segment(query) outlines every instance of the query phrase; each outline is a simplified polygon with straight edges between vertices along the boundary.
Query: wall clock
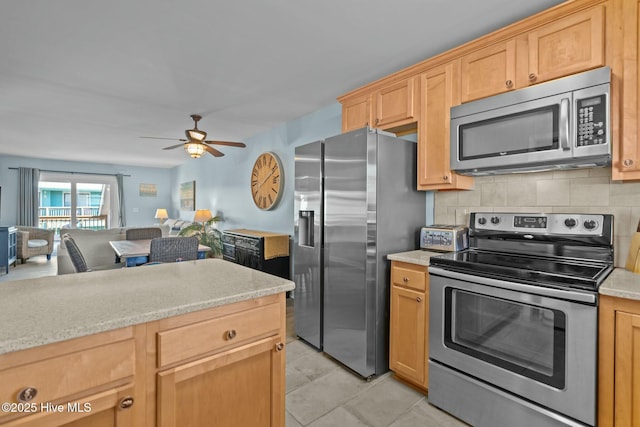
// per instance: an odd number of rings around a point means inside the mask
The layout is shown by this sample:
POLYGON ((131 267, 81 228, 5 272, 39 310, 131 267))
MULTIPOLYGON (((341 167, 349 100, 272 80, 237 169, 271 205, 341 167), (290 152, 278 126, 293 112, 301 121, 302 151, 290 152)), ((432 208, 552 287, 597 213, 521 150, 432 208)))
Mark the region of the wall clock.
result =
POLYGON ((251 175, 251 190, 252 198, 256 206, 263 210, 269 210, 276 206, 281 197, 284 184, 283 170, 280 160, 276 154, 271 152, 264 152, 258 156, 254 164, 251 175))

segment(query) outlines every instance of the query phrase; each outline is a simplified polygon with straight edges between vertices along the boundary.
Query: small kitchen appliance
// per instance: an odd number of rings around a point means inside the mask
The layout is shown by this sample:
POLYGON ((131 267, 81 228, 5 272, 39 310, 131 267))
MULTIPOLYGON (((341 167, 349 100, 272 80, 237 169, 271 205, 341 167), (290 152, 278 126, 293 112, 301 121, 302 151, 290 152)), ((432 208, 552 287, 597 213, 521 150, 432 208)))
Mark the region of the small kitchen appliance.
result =
POLYGON ((428 250, 450 252, 463 250, 468 248, 468 227, 461 225, 444 225, 436 224, 427 226, 421 228, 420 235, 420 248, 428 250))
POLYGON ((429 402, 478 427, 509 427, 517 425, 542 427, 561 426, 594 426, 596 421, 597 336, 598 326, 598 287, 613 269, 613 216, 607 214, 471 213, 469 230, 469 249, 430 258, 429 402))

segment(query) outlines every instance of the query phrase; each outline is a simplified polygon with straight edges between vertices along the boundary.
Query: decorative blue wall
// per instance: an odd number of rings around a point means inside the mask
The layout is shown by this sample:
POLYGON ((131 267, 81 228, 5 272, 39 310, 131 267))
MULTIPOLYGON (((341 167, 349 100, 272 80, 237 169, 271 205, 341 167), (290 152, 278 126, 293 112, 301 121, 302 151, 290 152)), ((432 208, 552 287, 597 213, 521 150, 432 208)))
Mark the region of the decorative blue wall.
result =
POLYGON ((224 221, 218 225, 222 229, 245 228, 289 234, 293 234, 294 147, 341 133, 341 105, 336 103, 313 113, 280 125, 268 131, 244 140, 248 147, 242 149, 222 147, 225 157, 216 158, 207 155, 202 158, 190 160, 173 170, 172 181, 173 185, 172 200, 170 216, 178 214, 182 219, 192 219, 195 212, 179 211, 178 188, 181 182, 196 180, 196 209, 208 209, 223 216, 224 221), (263 211, 256 207, 252 200, 250 190, 250 175, 256 158, 264 151, 274 152, 280 158, 284 171, 284 192, 277 206, 271 210, 263 211))

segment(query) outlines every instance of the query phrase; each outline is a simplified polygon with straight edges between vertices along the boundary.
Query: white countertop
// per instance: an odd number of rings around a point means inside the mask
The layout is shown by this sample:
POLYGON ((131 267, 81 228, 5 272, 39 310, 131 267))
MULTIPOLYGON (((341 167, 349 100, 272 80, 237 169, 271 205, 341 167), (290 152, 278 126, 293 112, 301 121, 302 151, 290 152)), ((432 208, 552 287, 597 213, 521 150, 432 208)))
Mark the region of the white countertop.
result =
POLYGON ((434 256, 442 255, 442 252, 438 252, 423 250, 414 250, 405 252, 390 254, 387 255, 387 259, 389 260, 405 262, 425 266, 429 266, 431 257, 434 256))
MULTIPOLYGON (((600 294, 629 299, 640 300, 640 274, 633 273, 623 268, 616 268, 607 278, 602 284, 599 289, 600 294)), ((387 255, 387 259, 392 260, 406 262, 424 266, 429 266, 429 261, 431 257, 440 255, 443 253, 420 250, 415 250, 406 252, 391 254, 387 255)))
POLYGON ((599 289, 600 294, 629 299, 640 300, 640 275, 627 270, 623 268, 616 268, 606 279, 599 289))
POLYGON ((202 260, 55 276, 0 283, 0 354, 20 350, 196 311, 292 290, 296 285, 291 281, 219 259, 202 260))

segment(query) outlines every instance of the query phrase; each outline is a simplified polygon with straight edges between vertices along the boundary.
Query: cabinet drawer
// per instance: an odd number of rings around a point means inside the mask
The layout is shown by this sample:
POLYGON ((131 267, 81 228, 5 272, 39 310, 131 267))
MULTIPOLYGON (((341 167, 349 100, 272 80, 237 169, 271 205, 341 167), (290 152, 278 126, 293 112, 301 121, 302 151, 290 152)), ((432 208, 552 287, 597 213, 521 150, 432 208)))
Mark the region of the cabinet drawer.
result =
POLYGON ((426 275, 424 271, 417 269, 408 268, 394 265, 392 269, 392 284, 400 286, 403 286, 423 291, 426 290, 426 275))
POLYGON ((135 370, 135 341, 133 339, 95 347, 8 369, 0 372, 0 402, 19 402, 18 396, 23 389, 30 388, 36 390, 35 395, 29 402, 52 402, 59 401, 64 397, 74 395, 118 381, 133 377, 135 370))
POLYGON ((279 333, 280 324, 280 304, 270 304, 264 306, 189 325, 158 333, 158 367, 170 365, 177 362, 222 349, 227 349, 260 338, 279 333))

